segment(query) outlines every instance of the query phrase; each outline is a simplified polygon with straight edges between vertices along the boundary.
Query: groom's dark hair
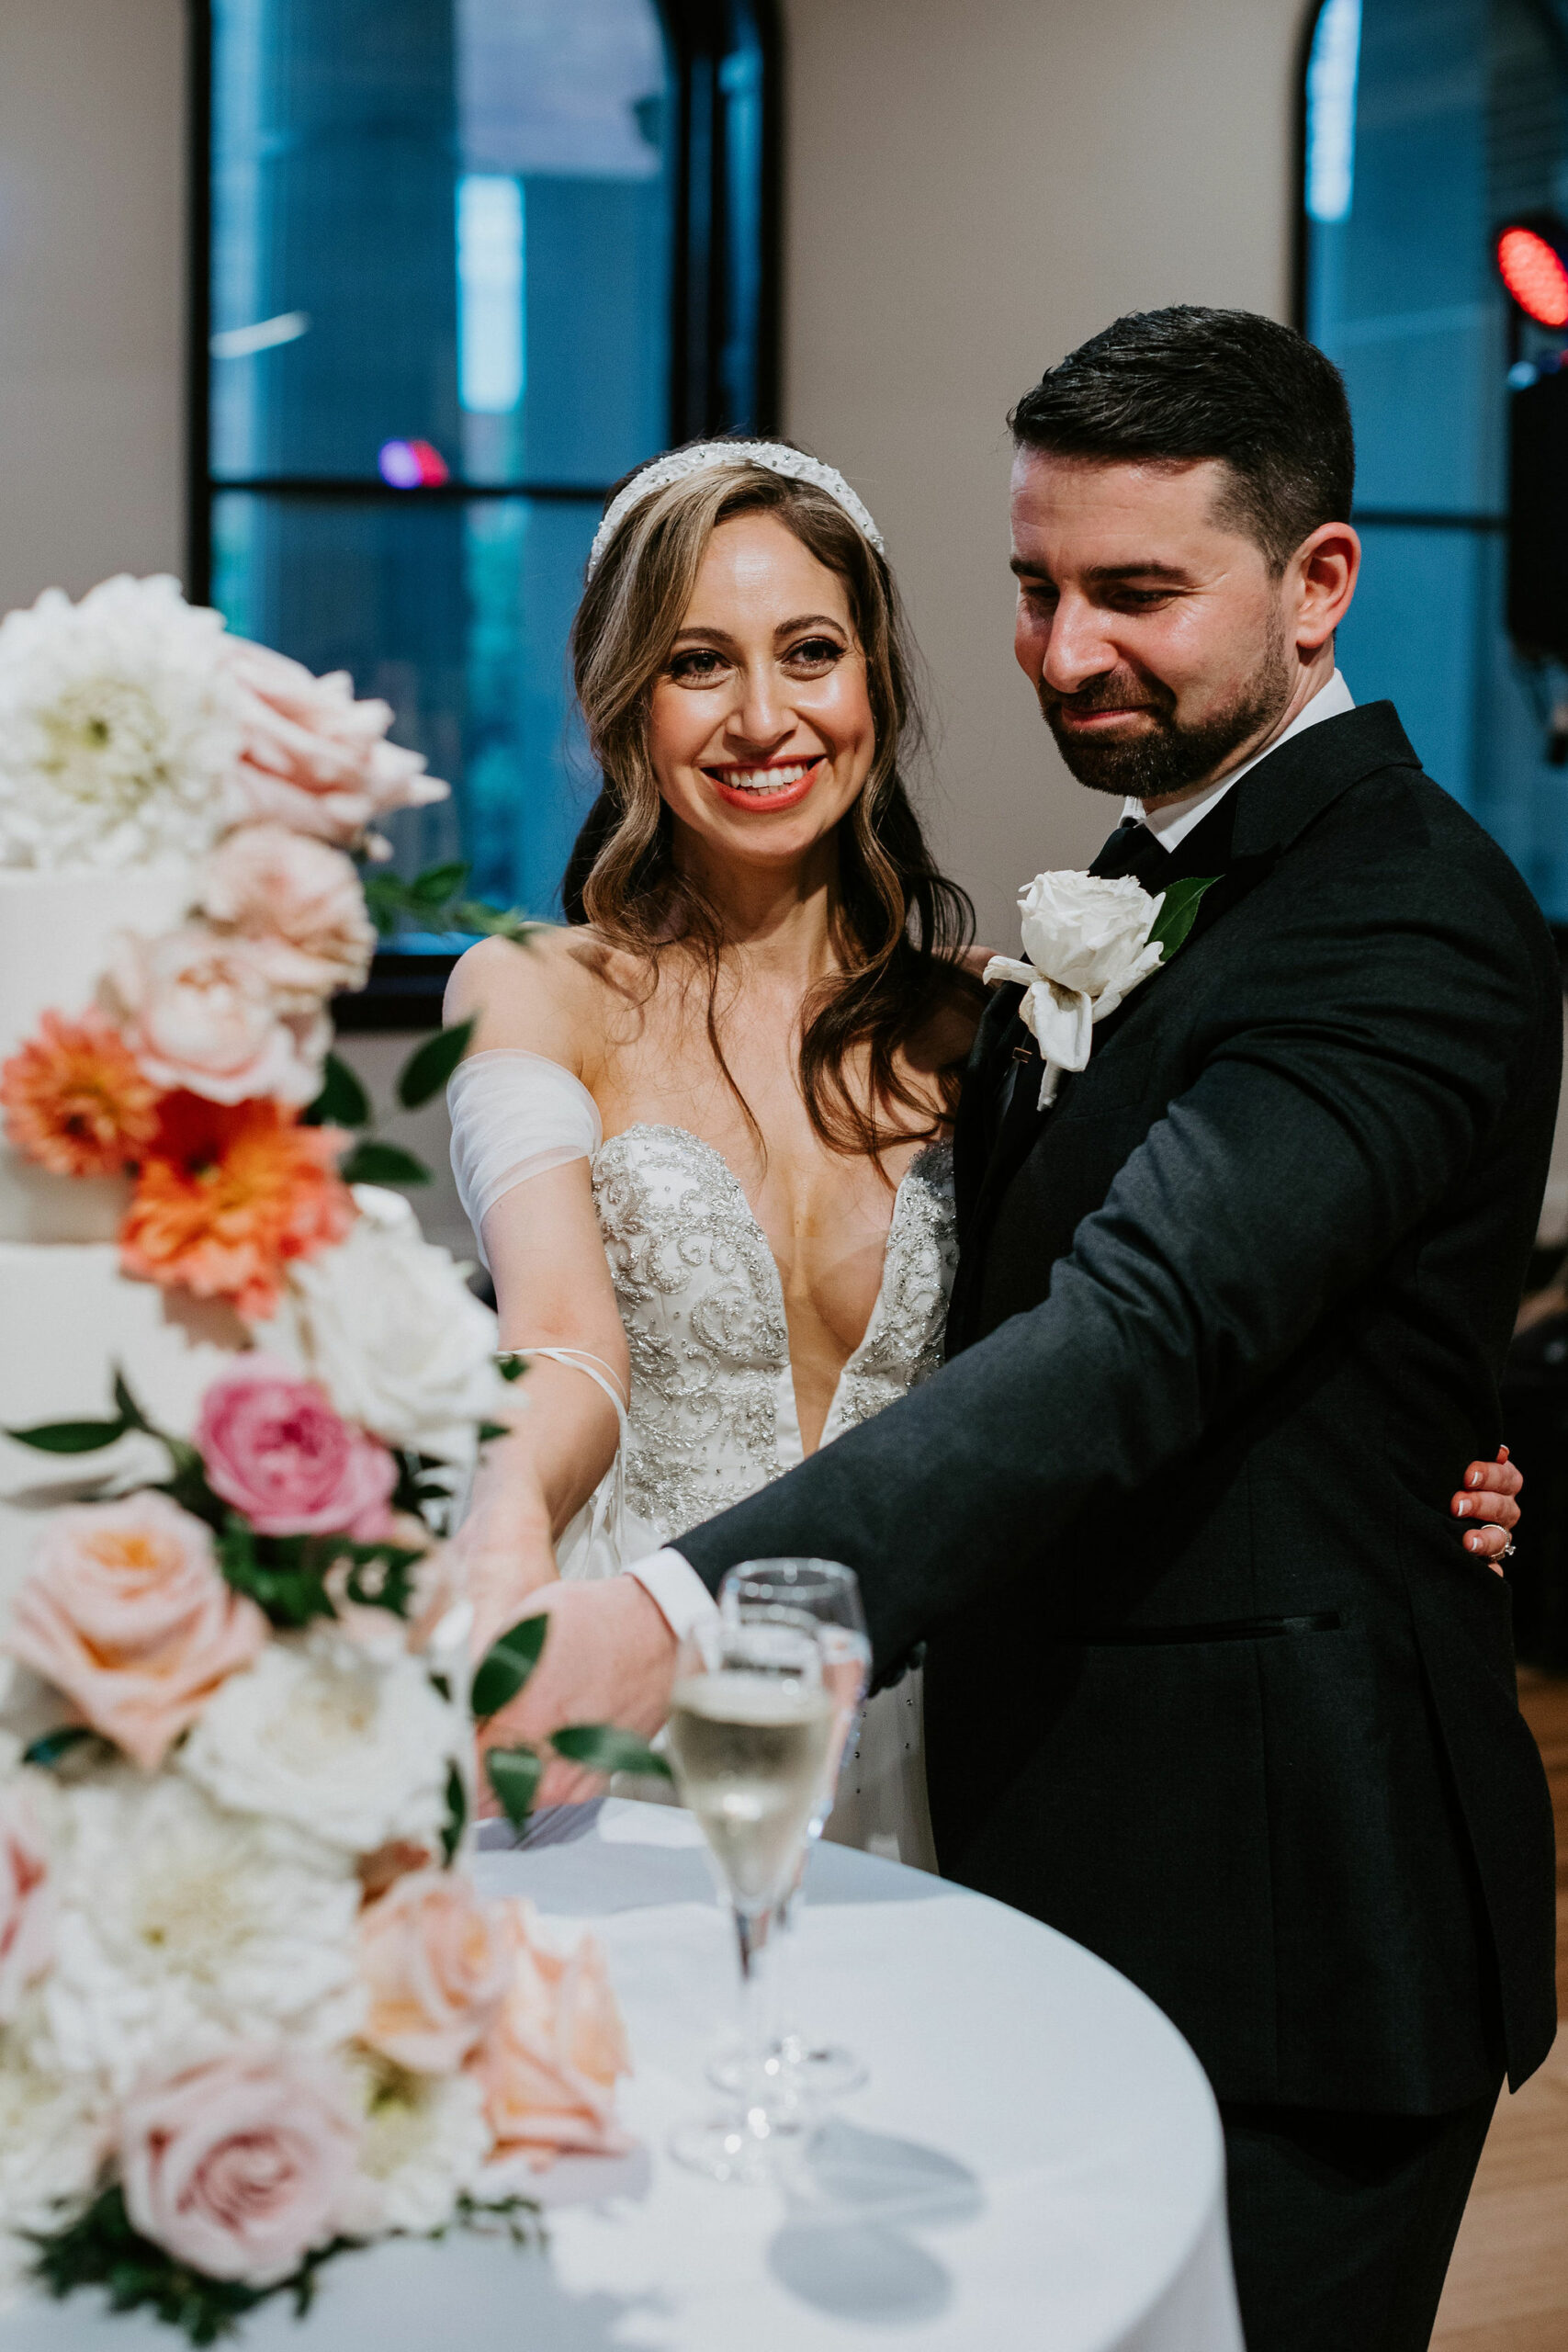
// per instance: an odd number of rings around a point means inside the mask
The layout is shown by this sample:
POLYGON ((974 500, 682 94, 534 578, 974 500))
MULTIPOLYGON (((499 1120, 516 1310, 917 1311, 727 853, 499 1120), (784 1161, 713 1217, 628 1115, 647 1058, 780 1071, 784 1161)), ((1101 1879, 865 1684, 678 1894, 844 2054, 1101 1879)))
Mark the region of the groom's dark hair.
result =
POLYGON ((1232 476, 1220 513, 1259 544, 1272 571, 1280 573, 1306 536, 1325 523, 1349 519, 1354 481, 1354 442, 1348 400, 1339 369, 1303 336, 1258 313, 1183 305, 1121 317, 1065 357, 1019 401, 1009 420, 1017 446, 1057 454, 1109 460, 1222 459, 1232 476))

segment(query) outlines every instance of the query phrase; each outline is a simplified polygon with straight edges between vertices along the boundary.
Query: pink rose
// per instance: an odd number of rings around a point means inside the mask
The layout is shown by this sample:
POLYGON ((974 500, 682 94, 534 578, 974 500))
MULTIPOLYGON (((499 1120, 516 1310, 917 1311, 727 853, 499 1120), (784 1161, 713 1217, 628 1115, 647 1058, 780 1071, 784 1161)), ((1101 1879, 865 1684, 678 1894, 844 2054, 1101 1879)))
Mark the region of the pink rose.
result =
POLYGON ((208 865, 203 901, 208 917, 252 943, 257 960, 279 1000, 303 999, 306 1011, 313 1000, 364 987, 378 938, 357 875, 350 860, 339 851, 277 823, 247 825, 228 835, 208 865))
POLYGON ((119 2121, 118 2155, 126 2207, 133 2226, 171 2256, 208 2277, 266 2287, 290 2276, 307 2253, 332 2239, 354 2180, 360 2135, 346 2085, 325 2063, 300 2051, 245 2049, 138 2088, 127 2100, 119 2121))
POLYGON ((74 1702, 85 1721, 149 1771, 157 1768, 174 1739, 195 1721, 223 1679, 252 1663, 267 1640, 266 1620, 252 1601, 231 1591, 217 1567, 209 1528, 163 1495, 146 1490, 125 1499, 62 1510, 45 1526, 30 1573, 17 1597, 5 1647, 74 1702))
POLYGON ((487 1907, 463 1876, 437 1869, 401 1877, 361 1915, 361 1962, 369 2005, 361 2037, 411 2073, 441 2075, 456 2071, 491 2024, 507 1990, 513 1958, 509 1921, 498 1908, 487 1907))
POLYGON ((547 2165, 557 2153, 623 2154, 631 2143, 614 2120, 615 2082, 632 2070, 625 2030, 598 1944, 586 1935, 564 1959, 539 1939, 531 1905, 509 1905, 513 1948, 513 1969, 507 1996, 491 2029, 471 2062, 485 2093, 487 2116, 501 2153, 526 2150, 536 2166, 547 2165))
POLYGON ((347 848, 358 843, 374 820, 400 808, 427 805, 448 797, 448 785, 424 775, 424 758, 383 740, 393 715, 386 702, 355 699, 346 672, 318 678, 300 664, 246 639, 223 640, 227 667, 239 690, 243 748, 232 785, 237 821, 274 821, 347 848))
POLYGON ((27 1788, 15 1783, 0 1792, 0 2025, 15 2020, 26 1990, 48 1966, 53 1951, 54 1889, 49 1860, 27 1788))
POLYGON ((163 1089, 185 1090, 224 1105, 262 1097, 292 1106, 306 1103, 318 1092, 332 1026, 318 1002, 303 1013, 281 1003, 263 951, 252 942, 194 924, 151 940, 127 933, 118 942, 101 992, 144 1074, 163 1089))
POLYGON ((274 1358, 258 1353, 246 1356, 207 1389, 195 1437, 209 1485, 262 1534, 342 1533, 358 1541, 385 1540, 394 1525, 389 1501, 398 1477, 395 1458, 378 1441, 340 1419, 319 1385, 300 1378, 274 1358))

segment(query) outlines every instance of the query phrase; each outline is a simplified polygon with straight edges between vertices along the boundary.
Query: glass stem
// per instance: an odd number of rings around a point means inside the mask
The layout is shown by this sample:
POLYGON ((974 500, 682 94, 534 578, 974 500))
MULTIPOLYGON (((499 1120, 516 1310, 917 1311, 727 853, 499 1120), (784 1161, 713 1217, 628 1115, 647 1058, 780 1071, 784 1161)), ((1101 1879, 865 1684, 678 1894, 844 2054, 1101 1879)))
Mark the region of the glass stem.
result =
POLYGON ((768 2137, 767 2093, 767 2064, 770 2046, 769 1981, 772 1973, 768 1947, 777 1914, 766 1909, 749 1913, 737 1908, 734 1912, 740 1971, 740 2026, 744 2070, 741 2095, 748 2128, 757 2138, 768 2137))

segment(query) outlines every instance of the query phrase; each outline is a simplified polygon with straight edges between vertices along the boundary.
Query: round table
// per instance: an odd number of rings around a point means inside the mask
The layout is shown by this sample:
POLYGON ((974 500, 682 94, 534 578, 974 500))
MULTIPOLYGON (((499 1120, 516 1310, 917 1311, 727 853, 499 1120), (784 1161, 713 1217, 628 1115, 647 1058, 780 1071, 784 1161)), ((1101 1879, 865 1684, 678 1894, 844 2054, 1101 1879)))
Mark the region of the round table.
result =
MULTIPOLYGON (((798 1952, 799 2012, 813 2028, 852 2043, 870 2065, 868 2086, 840 2104, 786 2189, 725 2188, 682 2171, 664 2152, 670 2130, 707 2102, 702 2067, 734 2008, 735 1954, 694 1822, 677 1808, 614 1801, 546 1815, 520 1851, 491 1843, 475 1860, 484 1892, 526 1894, 562 1928, 588 1925, 604 1946, 637 2064, 620 2105, 640 2149, 624 2160, 565 2160, 540 2180, 548 2245, 539 2254, 474 2237, 394 2242, 327 2266, 313 2313, 299 2324, 282 2301, 262 2307, 243 2327, 249 2352, 805 2352, 892 2345, 938 2352, 1049 2346, 1052 2352, 1242 2352, 1224 2225, 1222 2137, 1211 2092, 1189 2048, 1145 1996, 1081 1948, 1020 1913, 914 1871, 830 1845, 813 1855, 798 1952)), ((80 2293, 59 2306, 31 2301, 0 2323, 0 2352, 176 2352, 185 2339, 142 2315, 113 2320, 80 2293)))

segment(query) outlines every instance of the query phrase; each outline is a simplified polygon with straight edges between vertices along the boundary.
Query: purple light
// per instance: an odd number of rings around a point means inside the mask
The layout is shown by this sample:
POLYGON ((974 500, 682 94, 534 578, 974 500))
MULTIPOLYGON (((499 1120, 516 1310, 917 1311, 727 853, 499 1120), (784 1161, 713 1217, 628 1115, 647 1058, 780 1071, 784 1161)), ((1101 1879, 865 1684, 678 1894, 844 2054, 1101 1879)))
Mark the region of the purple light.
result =
POLYGON ((391 439, 383 444, 378 451, 378 465, 381 477, 391 487, 401 490, 412 490, 421 486, 424 479, 423 469, 416 447, 406 439, 391 439))

